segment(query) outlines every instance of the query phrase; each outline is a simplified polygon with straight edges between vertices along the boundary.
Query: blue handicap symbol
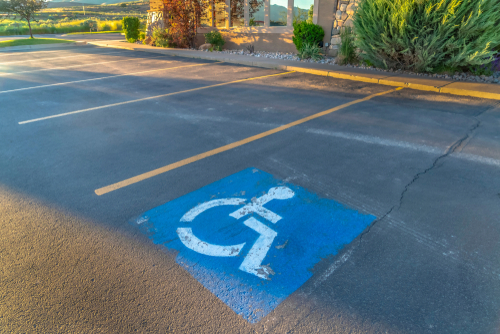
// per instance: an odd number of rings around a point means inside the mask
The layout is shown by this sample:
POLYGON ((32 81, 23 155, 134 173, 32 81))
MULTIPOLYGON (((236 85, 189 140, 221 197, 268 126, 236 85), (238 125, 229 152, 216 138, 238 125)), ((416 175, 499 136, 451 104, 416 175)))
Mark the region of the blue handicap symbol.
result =
POLYGON ((254 168, 248 168, 146 212, 133 221, 153 242, 178 251, 176 261, 196 279, 233 310, 251 323, 257 322, 273 310, 312 276, 311 270, 322 258, 336 254, 347 244, 353 241, 376 217, 362 214, 335 201, 321 198, 303 188, 275 179, 272 175, 254 168))

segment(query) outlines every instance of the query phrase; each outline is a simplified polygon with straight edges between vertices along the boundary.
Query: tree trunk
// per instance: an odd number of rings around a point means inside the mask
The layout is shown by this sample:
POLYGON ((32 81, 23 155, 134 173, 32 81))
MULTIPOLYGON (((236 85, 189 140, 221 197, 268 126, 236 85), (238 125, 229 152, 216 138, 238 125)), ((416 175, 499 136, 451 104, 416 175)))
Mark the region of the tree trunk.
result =
POLYGON ((33 39, 34 38, 32 34, 31 26, 30 21, 28 18, 27 21, 29 26, 30 34, 31 37, 29 38, 33 39))

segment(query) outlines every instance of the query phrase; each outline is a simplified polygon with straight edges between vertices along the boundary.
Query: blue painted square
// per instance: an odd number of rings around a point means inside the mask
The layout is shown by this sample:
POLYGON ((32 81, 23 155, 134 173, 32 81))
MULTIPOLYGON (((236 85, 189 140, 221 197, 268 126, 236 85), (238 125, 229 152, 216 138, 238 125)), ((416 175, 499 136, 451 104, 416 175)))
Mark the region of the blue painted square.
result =
POLYGON ((250 322, 255 323, 268 314, 312 276, 310 269, 324 257, 337 254, 344 246, 352 241, 374 220, 374 216, 362 214, 335 201, 321 198, 303 188, 275 179, 272 175, 253 168, 249 168, 146 212, 134 221, 153 242, 178 251, 176 261, 203 285, 237 313, 250 322))

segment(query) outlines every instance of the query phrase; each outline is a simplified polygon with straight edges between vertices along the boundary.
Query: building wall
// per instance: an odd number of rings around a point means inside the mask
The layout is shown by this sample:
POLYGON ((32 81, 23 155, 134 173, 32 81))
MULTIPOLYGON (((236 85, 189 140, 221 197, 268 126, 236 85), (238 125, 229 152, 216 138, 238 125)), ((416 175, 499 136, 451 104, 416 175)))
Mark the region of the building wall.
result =
MULTIPOLYGON (((226 42, 224 48, 231 49, 245 49, 247 45, 252 44, 256 51, 285 52, 297 52, 292 40, 293 34, 293 28, 289 26, 287 27, 262 27, 256 28, 252 27, 230 28, 200 28, 195 42, 198 47, 205 43, 203 34, 215 29, 219 30, 223 36, 226 42)), ((332 27, 339 0, 315 0, 314 21, 324 29, 325 33, 323 43, 330 43, 332 35, 332 27)), ((150 11, 147 23, 153 25, 157 19, 163 19, 163 16, 154 14, 163 11, 163 0, 150 0, 150 11)), ((149 28, 148 35, 150 34, 149 28)))
MULTIPOLYGON (((245 49, 247 45, 252 44, 256 51, 285 52, 297 52, 292 40, 293 33, 236 33, 229 30, 219 30, 223 36, 225 43, 224 48, 229 49, 239 49, 237 50, 245 49)), ((196 45, 199 46, 205 43, 205 41, 203 33, 198 33, 196 41, 196 45)))
POLYGON ((318 0, 318 13, 317 24, 321 26, 324 30, 325 34, 323 41, 325 43, 330 43, 331 38, 332 34, 332 25, 335 18, 335 13, 337 6, 337 0, 318 0))

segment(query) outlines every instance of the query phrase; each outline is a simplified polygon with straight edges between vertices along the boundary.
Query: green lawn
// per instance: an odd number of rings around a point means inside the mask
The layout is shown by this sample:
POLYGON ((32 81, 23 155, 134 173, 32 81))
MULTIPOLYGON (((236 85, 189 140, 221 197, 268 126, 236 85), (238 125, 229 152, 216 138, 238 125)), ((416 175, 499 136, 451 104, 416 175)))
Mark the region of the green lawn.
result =
POLYGON ((122 33, 122 31, 97 31, 92 32, 75 32, 65 34, 67 35, 73 35, 90 34, 95 34, 112 33, 122 33))
POLYGON ((32 39, 28 38, 29 39, 19 39, 3 41, 0 42, 0 48, 3 47, 19 46, 26 45, 49 44, 58 43, 72 43, 76 41, 51 38, 36 38, 32 39))

